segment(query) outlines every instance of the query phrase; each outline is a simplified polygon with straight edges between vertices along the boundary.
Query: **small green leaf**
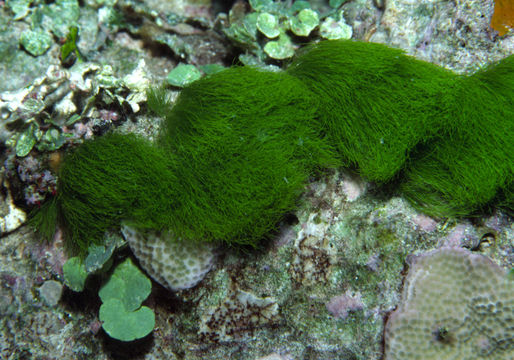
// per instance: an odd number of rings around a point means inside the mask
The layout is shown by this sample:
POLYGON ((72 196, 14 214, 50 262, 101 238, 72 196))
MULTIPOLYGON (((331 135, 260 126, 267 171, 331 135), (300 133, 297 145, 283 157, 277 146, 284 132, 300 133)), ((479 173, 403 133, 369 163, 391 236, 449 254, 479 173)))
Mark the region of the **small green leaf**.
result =
POLYGON ((16 142, 15 150, 18 157, 24 157, 28 155, 33 148, 37 141, 40 136, 39 132, 39 128, 37 124, 31 123, 25 131, 20 134, 16 142))
POLYGON ((132 311, 140 307, 142 302, 147 298, 151 290, 151 281, 134 265, 129 258, 122 263, 117 266, 107 283, 99 290, 99 296, 104 303, 110 299, 118 299, 124 303, 126 311, 132 311))
POLYGON ((266 10, 272 6, 273 4, 273 0, 249 0, 250 6, 256 11, 262 11, 266 10))
POLYGON ((76 26, 71 26, 65 42, 61 47, 61 61, 66 62, 69 56, 73 53, 74 53, 79 61, 82 61, 81 57, 76 44, 77 40, 78 32, 78 27, 76 26))
POLYGON ((81 119, 81 116, 78 114, 74 114, 66 121, 65 125, 68 126, 72 125, 81 119))
POLYGON ((340 39, 351 39, 353 31, 352 27, 346 24, 341 15, 341 20, 337 21, 331 17, 327 17, 320 26, 320 34, 323 38, 331 40, 340 39))
POLYGON ((238 58, 241 63, 247 66, 256 66, 254 67, 262 66, 262 64, 256 56, 248 54, 240 54, 238 58))
POLYGON ((180 64, 176 67, 168 74, 167 81, 169 84, 178 87, 183 87, 201 78, 202 74, 194 65, 180 64))
POLYGON ((294 53, 294 48, 292 43, 289 37, 285 34, 281 34, 277 41, 270 41, 264 46, 264 50, 267 55, 274 59, 280 60, 289 58, 293 56, 295 52, 294 53))
POLYGON ((245 16, 243 20, 243 24, 244 28, 252 39, 255 40, 257 39, 257 31, 258 31, 257 27, 258 13, 250 13, 245 16))
POLYGON ((87 271, 86 273, 85 267, 82 261, 79 257, 72 257, 66 261, 66 262, 63 266, 63 272, 65 283, 70 289, 76 292, 79 292, 83 290, 87 276, 87 271))
POLYGON ((207 75, 217 73, 226 69, 224 66, 217 64, 208 64, 204 65, 201 65, 199 66, 200 70, 204 72, 207 75))
POLYGON ((53 42, 52 38, 48 32, 44 30, 40 29, 34 30, 28 30, 22 33, 20 39, 20 43, 27 52, 34 56, 38 56, 42 55, 49 49, 53 42))
POLYGON ((29 7, 32 0, 6 0, 6 4, 11 10, 13 12, 15 16, 14 16, 13 20, 19 20, 25 17, 29 12, 29 7))
POLYGON ((280 35, 280 31, 279 27, 278 18, 273 15, 269 13, 262 13, 258 15, 257 22, 257 27, 261 33, 262 33, 268 38, 274 38, 280 35))
POLYGON ((103 324, 102 325, 107 334, 113 338, 123 341, 131 341, 145 337, 152 332, 155 325, 155 316, 152 310, 148 307, 144 306, 135 311, 127 311, 122 302, 118 299, 112 298, 102 304, 99 313, 99 317, 103 324))
POLYGON ((85 268, 88 273, 94 272, 101 269, 110 259, 115 249, 114 243, 111 243, 106 246, 100 245, 91 245, 88 249, 88 254, 84 262, 85 268))
POLYGON ((57 129, 51 128, 45 132, 40 141, 35 147, 40 151, 54 151, 60 148, 64 144, 67 137, 63 134, 57 129))
POLYGON ((347 1, 348 0, 329 0, 329 5, 333 8, 337 8, 339 7, 347 1))
POLYGON ((290 6, 289 12, 290 14, 294 14, 302 10, 311 8, 310 4, 308 1, 298 0, 300 1, 295 1, 291 7, 290 6))
POLYGON ((231 25, 228 29, 224 29, 223 31, 227 37, 234 41, 242 44, 247 47, 254 48, 257 46, 253 43, 256 41, 258 31, 256 23, 257 23, 258 13, 252 13, 245 15, 242 21, 231 23, 231 25))
POLYGON ((295 35, 302 36, 308 36, 314 28, 318 26, 319 22, 319 18, 318 13, 310 9, 304 9, 299 12, 297 16, 291 19, 291 30, 295 35))

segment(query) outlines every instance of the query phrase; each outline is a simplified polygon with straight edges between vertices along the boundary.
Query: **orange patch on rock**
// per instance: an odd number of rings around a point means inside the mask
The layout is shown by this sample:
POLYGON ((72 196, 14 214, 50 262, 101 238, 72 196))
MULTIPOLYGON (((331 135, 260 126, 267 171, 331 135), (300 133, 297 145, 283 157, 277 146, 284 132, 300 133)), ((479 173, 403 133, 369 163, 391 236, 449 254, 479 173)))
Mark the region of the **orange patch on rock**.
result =
POLYGON ((514 28, 514 0, 496 0, 495 2, 494 13, 491 20, 491 26, 494 30, 498 31, 500 36, 504 35, 510 30, 508 29, 514 28))

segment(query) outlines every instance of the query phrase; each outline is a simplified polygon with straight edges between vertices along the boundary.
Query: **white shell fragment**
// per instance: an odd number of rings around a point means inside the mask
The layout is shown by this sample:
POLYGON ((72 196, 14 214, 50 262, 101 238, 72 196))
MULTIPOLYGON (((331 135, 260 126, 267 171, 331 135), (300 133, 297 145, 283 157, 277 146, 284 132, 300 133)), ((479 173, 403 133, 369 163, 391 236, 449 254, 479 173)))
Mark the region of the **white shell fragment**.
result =
POLYGON ((14 231, 24 223, 26 219, 26 214, 22 209, 17 208, 13 202, 9 187, 5 180, 1 183, 6 187, 7 191, 7 196, 1 201, 0 206, 0 235, 14 231))

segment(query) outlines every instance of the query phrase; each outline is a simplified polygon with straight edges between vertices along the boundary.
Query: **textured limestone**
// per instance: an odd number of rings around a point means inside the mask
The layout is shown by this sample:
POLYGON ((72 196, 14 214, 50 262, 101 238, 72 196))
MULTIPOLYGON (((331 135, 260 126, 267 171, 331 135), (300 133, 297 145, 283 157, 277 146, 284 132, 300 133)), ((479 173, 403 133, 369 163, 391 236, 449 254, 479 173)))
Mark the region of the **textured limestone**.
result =
POLYGON ((229 342, 244 336, 256 329, 265 326, 272 326, 278 319, 279 307, 275 299, 270 297, 260 298, 251 293, 239 289, 232 286, 231 290, 228 295, 221 304, 210 309, 202 319, 199 331, 199 335, 206 340, 216 342, 229 342))

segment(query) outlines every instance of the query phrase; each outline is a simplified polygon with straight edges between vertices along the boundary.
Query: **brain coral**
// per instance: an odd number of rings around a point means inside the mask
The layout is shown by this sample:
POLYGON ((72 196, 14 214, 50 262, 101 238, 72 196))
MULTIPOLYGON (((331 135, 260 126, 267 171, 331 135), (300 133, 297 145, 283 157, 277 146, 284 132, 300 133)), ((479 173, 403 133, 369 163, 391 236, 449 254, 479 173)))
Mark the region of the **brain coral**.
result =
POLYGON ((141 265, 152 278, 165 287, 171 290, 175 291, 187 289, 193 287, 202 280, 211 269, 215 261, 214 248, 212 244, 178 241, 168 232, 146 231, 141 231, 124 224, 121 229, 123 234, 128 242, 130 247, 138 259, 141 265))
POLYGON ((506 272, 486 257, 463 249, 446 248, 432 251, 415 258, 407 276, 402 295, 402 302, 389 318, 385 331, 385 360, 418 359, 458 360, 485 359, 505 360, 512 359, 514 347, 514 282, 511 277, 506 276, 506 272))

